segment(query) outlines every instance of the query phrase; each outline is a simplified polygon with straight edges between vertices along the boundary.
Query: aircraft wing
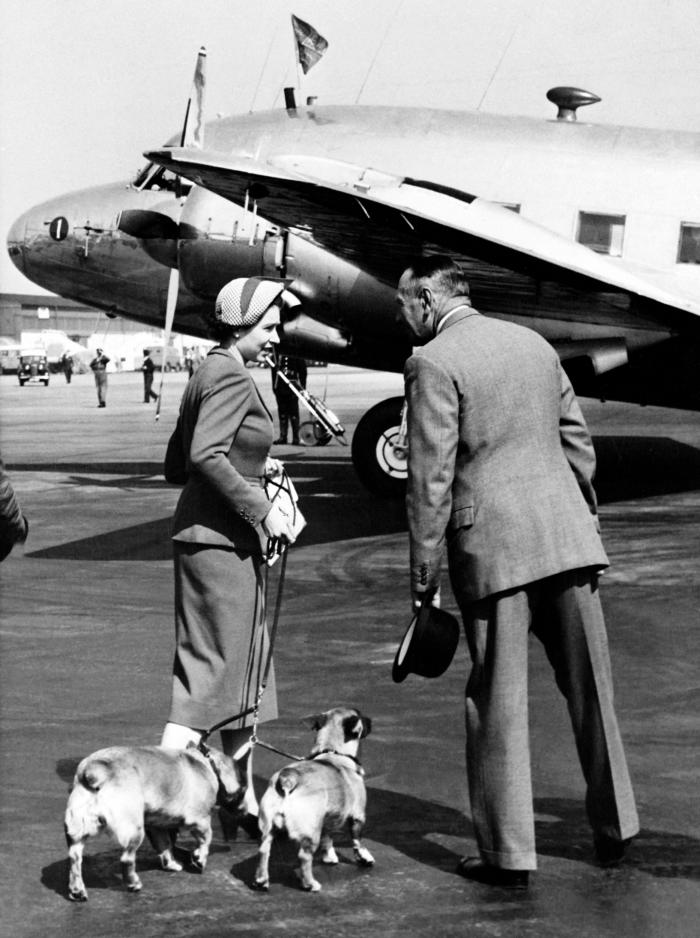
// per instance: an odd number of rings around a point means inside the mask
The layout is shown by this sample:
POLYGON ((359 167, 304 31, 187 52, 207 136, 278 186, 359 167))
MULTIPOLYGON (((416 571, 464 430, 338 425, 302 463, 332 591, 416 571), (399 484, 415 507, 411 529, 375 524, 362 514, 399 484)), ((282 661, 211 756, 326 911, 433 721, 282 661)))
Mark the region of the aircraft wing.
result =
POLYGON ((620 260, 601 255, 528 220, 502 206, 458 190, 429 181, 394 175, 328 158, 288 155, 261 162, 245 157, 185 148, 167 148, 147 153, 147 158, 238 204, 253 207, 254 200, 261 215, 277 225, 306 232, 316 243, 394 285, 409 259, 426 247, 470 257, 496 268, 541 281, 550 281, 578 290, 631 296, 634 313, 656 313, 658 305, 665 308, 665 319, 679 312, 700 317, 700 302, 627 269, 620 260))

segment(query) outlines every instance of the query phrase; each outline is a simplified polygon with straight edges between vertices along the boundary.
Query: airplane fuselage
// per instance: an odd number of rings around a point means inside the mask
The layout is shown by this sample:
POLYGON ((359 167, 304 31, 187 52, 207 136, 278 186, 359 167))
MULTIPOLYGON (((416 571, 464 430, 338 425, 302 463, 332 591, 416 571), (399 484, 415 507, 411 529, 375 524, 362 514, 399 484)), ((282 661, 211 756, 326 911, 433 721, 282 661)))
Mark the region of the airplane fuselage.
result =
MULTIPOLYGON (((508 205, 529 219, 573 241, 601 222, 604 236, 595 248, 611 255, 613 262, 638 267, 658 285, 696 299, 700 294, 700 255, 681 257, 680 239, 700 226, 700 134, 436 110, 381 107, 309 107, 236 116, 207 124, 205 135, 207 151, 264 161, 295 154, 343 161, 429 181, 508 205)), ((394 277, 378 277, 316 244, 303 222, 284 231, 264 219, 264 205, 241 207, 197 186, 179 198, 174 189, 121 184, 74 193, 37 207, 16 222, 8 242, 14 262, 30 279, 64 296, 152 324, 162 324, 170 267, 178 266, 181 276, 175 326, 188 334, 202 334, 199 318, 228 278, 253 274, 283 276, 304 303, 304 318, 288 325, 288 341, 310 356, 398 370, 410 350, 395 328, 394 277), (124 212, 150 213, 144 225, 124 224, 124 212)), ((700 341, 700 323, 694 316, 664 317, 639 312, 624 293, 581 291, 513 272, 481 258, 458 256, 470 277, 474 305, 484 313, 528 324, 558 346, 581 342, 623 343, 637 374, 632 387, 623 368, 590 385, 582 376, 579 389, 627 399, 700 407, 700 397, 681 367, 671 379, 659 372, 680 342, 691 362, 700 341)))

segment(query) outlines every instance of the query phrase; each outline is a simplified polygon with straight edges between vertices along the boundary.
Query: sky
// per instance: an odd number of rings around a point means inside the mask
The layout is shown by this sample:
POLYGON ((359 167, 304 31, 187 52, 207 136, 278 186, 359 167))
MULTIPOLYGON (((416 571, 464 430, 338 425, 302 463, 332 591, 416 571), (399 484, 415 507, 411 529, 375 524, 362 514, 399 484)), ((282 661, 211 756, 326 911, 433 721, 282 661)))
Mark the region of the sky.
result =
POLYGON ((456 108, 551 119, 555 111, 544 95, 554 85, 574 85, 596 93, 603 101, 586 110, 586 120, 700 132, 700 2, 689 0, 433 0, 257 0, 0 0, 0 292, 41 293, 12 266, 4 246, 11 222, 32 205, 73 190, 133 177, 146 150, 159 146, 180 129, 199 46, 208 49, 206 118, 282 106, 282 87, 297 83, 290 12, 312 24, 330 43, 324 58, 302 79, 300 100, 314 93, 322 104, 385 104, 456 108))

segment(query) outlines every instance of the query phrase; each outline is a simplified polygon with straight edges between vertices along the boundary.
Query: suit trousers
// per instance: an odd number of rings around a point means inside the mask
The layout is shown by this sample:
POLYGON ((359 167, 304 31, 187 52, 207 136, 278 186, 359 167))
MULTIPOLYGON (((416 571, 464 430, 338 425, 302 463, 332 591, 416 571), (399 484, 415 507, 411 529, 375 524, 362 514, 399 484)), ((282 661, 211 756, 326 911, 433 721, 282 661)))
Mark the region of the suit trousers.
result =
POLYGON ((625 840, 639 830, 634 798, 613 704, 613 689, 606 633, 595 571, 589 568, 569 571, 471 603, 460 603, 472 664, 466 690, 467 774, 474 830, 481 856, 486 863, 506 869, 536 869, 536 858, 528 724, 528 637, 531 630, 543 644, 558 686, 566 699, 586 786, 586 812, 594 833, 625 840))

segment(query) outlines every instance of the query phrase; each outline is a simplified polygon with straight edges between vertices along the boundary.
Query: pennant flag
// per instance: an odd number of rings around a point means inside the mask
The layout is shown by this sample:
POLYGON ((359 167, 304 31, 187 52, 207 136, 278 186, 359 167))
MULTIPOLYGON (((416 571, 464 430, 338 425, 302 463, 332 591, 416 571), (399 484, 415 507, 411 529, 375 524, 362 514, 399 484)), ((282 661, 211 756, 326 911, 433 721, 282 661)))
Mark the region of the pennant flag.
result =
POLYGON ((310 25, 292 14, 292 24, 297 50, 297 58, 305 75, 318 62, 328 47, 328 42, 310 25))
POLYGON ((204 126, 204 98, 206 82, 206 49, 201 47, 198 54, 191 93, 188 102, 184 127, 182 145, 203 148, 204 126))

